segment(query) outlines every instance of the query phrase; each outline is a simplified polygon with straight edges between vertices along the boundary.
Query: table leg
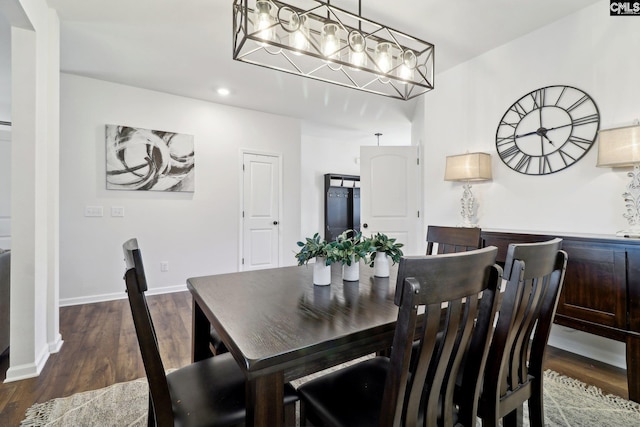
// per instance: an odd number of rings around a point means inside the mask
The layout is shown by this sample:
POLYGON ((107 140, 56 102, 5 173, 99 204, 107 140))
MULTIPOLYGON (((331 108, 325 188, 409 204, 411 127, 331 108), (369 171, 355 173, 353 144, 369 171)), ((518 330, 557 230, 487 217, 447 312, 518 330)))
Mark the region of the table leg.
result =
POLYGON ((637 402, 640 402, 640 337, 631 336, 627 336, 626 349, 627 370, 628 386, 629 400, 637 402))
POLYGON ((284 392, 284 376, 282 372, 279 372, 267 375, 258 377, 251 380, 247 381, 246 403, 247 409, 246 425, 257 427, 270 427, 282 425, 284 420, 284 410, 283 406, 284 392))
POLYGON ((203 360, 211 356, 211 352, 209 348, 210 323, 206 316, 203 312, 194 298, 193 301, 192 329, 192 362, 203 360))

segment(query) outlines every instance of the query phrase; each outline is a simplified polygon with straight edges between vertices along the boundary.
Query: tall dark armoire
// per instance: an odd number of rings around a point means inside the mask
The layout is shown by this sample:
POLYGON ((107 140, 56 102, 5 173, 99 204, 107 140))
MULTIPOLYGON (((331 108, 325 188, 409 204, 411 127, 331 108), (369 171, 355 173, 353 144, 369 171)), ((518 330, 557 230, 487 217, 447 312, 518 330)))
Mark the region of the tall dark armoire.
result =
POLYGON ((325 236, 325 240, 332 241, 343 232, 350 229, 360 231, 360 177, 353 175, 331 174, 325 174, 325 236))

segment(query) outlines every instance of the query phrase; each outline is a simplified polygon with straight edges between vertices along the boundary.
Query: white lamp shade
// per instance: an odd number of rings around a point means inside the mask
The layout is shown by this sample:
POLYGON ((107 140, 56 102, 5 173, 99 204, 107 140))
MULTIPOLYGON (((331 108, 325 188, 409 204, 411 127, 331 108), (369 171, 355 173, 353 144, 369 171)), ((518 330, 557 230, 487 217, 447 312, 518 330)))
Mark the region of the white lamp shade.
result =
POLYGON ((445 177, 445 181, 482 181, 492 179, 491 160, 490 154, 477 152, 475 153, 468 153, 460 155, 451 156, 447 156, 446 160, 445 177))
POLYGON ((599 140, 597 167, 621 167, 632 166, 640 162, 640 124, 631 126, 612 129, 602 130, 598 133, 598 142, 599 140))

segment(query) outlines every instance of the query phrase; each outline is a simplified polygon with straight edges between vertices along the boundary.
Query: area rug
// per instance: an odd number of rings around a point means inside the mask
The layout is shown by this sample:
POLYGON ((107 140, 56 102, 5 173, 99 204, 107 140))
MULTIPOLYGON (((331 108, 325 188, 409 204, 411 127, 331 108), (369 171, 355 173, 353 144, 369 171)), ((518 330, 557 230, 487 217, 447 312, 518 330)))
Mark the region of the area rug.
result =
MULTIPOLYGON (((102 389, 80 393, 64 398, 54 399, 41 404, 36 404, 27 410, 26 417, 20 426, 147 426, 148 389, 146 379, 140 379, 134 381, 119 383, 102 389)), ((613 395, 604 395, 599 388, 591 386, 549 370, 545 374, 544 396, 545 410, 545 425, 553 427, 620 427, 640 425, 640 405, 613 395)), ((525 426, 529 425, 525 416, 525 426)), ((296 384, 303 382, 297 379, 296 384)))

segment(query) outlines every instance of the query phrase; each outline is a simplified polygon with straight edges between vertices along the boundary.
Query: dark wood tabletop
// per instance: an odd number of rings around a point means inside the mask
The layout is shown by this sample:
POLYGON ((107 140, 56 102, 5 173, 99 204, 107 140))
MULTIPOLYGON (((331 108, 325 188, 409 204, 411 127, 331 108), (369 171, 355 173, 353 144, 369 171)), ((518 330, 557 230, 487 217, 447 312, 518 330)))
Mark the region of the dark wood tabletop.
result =
POLYGON ((397 314, 394 299, 396 268, 391 268, 391 278, 373 278, 373 269, 360 263, 360 282, 342 282, 340 265, 332 265, 332 284, 328 286, 313 286, 312 274, 313 266, 300 266, 189 278, 187 284, 194 300, 193 339, 193 360, 199 360, 208 356, 208 343, 209 325, 213 325, 229 350, 247 375, 247 425, 273 426, 282 423, 282 387, 285 382, 391 346, 397 314))

